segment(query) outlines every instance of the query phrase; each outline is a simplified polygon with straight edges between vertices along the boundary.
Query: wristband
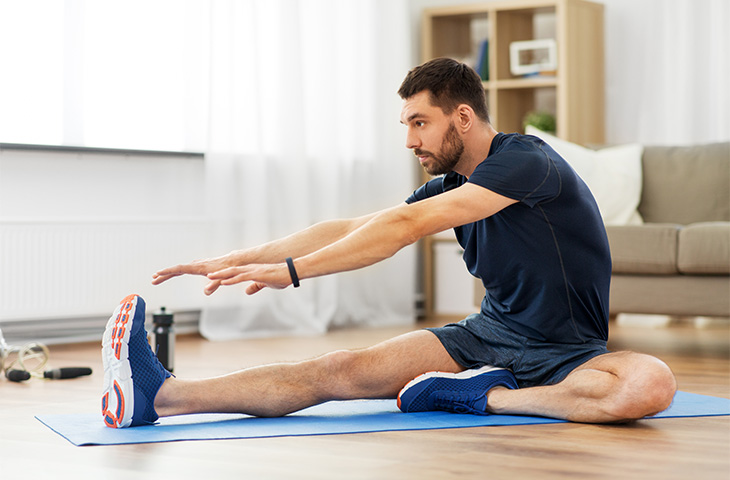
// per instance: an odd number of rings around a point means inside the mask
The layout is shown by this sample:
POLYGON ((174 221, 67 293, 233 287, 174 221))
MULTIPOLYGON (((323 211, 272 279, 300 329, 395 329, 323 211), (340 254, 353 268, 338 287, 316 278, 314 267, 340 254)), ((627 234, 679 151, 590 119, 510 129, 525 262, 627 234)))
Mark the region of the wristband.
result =
POLYGON ((293 287, 296 288, 300 286, 298 276, 291 257, 287 257, 285 261, 286 261, 289 271, 292 282, 293 287))

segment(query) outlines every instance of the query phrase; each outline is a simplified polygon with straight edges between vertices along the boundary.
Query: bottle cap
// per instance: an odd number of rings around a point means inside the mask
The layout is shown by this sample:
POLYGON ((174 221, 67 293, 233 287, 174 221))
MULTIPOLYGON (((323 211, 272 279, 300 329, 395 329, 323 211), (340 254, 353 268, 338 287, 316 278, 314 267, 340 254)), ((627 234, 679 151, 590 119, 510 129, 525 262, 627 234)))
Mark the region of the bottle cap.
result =
POLYGON ((166 312, 165 306, 161 307, 159 312, 153 314, 153 323, 157 325, 165 326, 169 326, 173 324, 173 314, 166 312))

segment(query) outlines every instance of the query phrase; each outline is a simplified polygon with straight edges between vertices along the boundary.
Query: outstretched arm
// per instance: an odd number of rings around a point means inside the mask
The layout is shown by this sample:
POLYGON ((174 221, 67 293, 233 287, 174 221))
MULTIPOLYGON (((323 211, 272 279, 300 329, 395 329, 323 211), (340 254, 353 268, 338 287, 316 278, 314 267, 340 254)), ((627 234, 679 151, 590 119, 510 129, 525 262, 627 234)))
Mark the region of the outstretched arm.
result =
MULTIPOLYGON (((300 279, 310 278, 340 272, 362 268, 388 258, 404 247, 423 237, 485 218, 512 204, 516 201, 475 185, 466 184, 456 189, 409 205, 405 204, 379 212, 369 217, 359 226, 337 240, 298 258, 291 254, 282 253, 295 259, 294 264, 300 279)), ((211 280, 222 285, 231 285, 247 281, 254 282, 245 290, 249 294, 255 293, 265 287, 284 288, 292 283, 286 263, 262 265, 252 264, 229 268, 207 275, 211 280)))
MULTIPOLYGON (((185 264, 168 267, 153 274, 152 284, 158 285, 172 278, 187 274, 204 276, 232 267, 237 267, 252 264, 276 264, 284 262, 285 258, 290 256, 295 258, 309 254, 341 239, 366 222, 375 214, 350 219, 332 220, 318 223, 308 228, 278 240, 247 249, 233 251, 225 255, 213 258, 198 260, 185 264)), ((221 282, 213 281, 205 289, 205 293, 209 295, 218 288, 221 282)))

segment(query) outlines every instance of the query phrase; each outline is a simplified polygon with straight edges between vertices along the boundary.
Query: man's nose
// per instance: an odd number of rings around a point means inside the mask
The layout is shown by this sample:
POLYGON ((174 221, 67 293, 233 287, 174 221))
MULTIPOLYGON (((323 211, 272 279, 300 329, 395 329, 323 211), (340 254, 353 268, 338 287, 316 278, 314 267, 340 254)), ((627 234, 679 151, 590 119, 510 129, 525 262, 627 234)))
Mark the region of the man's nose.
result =
POLYGON ((406 148, 410 149, 414 149, 420 147, 421 143, 420 140, 417 135, 416 135, 409 130, 409 131, 406 138, 406 148))

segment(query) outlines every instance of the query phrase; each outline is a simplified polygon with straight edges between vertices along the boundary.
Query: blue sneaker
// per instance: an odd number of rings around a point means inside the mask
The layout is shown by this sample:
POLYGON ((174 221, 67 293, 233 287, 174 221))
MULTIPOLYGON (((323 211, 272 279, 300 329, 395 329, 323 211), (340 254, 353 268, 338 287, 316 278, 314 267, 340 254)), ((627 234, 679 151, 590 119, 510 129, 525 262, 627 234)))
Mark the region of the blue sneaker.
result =
POLYGON ((154 408, 154 399, 162 384, 171 374, 160 363, 150 347, 144 326, 145 316, 145 301, 137 295, 130 295, 123 299, 108 321, 102 342, 102 357, 104 368, 104 388, 102 398, 102 412, 104 423, 110 428, 120 428, 141 425, 152 424, 159 418, 154 408))
POLYGON ((468 370, 458 373, 430 372, 420 375, 406 385, 400 392, 398 396, 398 407, 405 413, 440 410, 456 413, 468 413, 480 415, 487 415, 487 392, 498 385, 511 389, 517 389, 518 385, 512 372, 508 370, 489 366, 468 370))

